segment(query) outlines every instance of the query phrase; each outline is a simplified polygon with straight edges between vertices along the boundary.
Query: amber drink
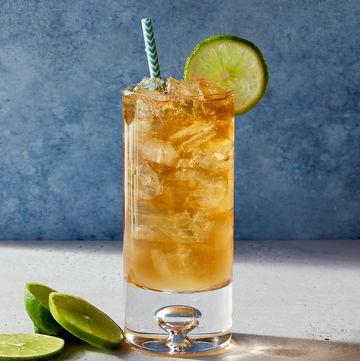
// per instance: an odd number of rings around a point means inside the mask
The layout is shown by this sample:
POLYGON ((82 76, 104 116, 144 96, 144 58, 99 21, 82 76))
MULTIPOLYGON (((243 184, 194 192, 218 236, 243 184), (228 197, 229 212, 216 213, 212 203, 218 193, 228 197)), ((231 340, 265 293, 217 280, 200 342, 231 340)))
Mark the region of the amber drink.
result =
POLYGON ((234 137, 234 121, 233 94, 220 88, 205 80, 178 81, 170 77, 167 81, 158 79, 144 79, 140 84, 126 88, 123 93, 124 249, 125 279, 127 286, 125 332, 128 341, 138 347, 154 351, 174 353, 200 352, 222 347, 230 341, 231 315, 231 289, 233 254, 234 137))

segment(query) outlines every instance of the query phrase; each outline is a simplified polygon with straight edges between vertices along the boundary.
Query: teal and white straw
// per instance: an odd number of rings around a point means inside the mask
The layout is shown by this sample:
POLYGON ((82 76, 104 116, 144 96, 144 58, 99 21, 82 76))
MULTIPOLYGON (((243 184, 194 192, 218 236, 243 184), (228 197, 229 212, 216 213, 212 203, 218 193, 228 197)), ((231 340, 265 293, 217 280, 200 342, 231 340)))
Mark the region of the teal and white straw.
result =
POLYGON ((141 20, 145 46, 145 51, 147 55, 148 64, 151 78, 160 78, 160 71, 157 53, 154 35, 152 22, 152 18, 145 18, 141 20))

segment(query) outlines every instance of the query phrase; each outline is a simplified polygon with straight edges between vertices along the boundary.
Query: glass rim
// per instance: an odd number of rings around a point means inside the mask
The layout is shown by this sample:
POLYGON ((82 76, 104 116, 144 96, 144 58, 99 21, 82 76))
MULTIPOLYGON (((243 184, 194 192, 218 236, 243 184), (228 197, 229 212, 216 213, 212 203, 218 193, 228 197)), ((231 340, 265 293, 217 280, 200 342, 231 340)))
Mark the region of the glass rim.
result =
MULTIPOLYGON (((178 100, 180 97, 172 95, 166 94, 160 95, 160 97, 158 93, 151 94, 151 92, 143 93, 136 91, 132 89, 136 84, 129 84, 120 89, 123 96, 130 95, 134 95, 146 98, 151 98, 158 101, 171 101, 178 100)), ((230 97, 234 96, 234 90, 222 90, 222 92, 220 93, 211 94, 210 96, 199 96, 187 95, 181 96, 181 98, 198 100, 202 102, 223 100, 230 97)))

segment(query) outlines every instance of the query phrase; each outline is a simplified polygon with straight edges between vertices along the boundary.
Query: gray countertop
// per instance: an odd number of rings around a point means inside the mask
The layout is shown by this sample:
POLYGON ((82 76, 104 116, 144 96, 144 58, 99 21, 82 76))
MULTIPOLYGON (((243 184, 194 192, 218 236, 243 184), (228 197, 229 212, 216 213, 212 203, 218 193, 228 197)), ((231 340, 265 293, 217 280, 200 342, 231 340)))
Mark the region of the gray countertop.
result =
MULTIPOLYGON (((360 361, 360 241, 336 241, 246 241, 236 242, 236 254, 234 266, 234 334, 232 344, 219 355, 191 359, 264 361, 272 360, 319 361, 360 361)), ((56 289, 84 297, 107 313, 119 324, 123 324, 122 248, 121 242, 79 241, 0 241, 0 333, 32 332, 33 328, 23 306, 23 292, 25 281, 35 281, 46 284, 56 289)), ((160 357, 136 352, 125 345, 113 352, 103 352, 92 347, 80 344, 67 346, 64 352, 57 360, 107 361, 112 360, 156 360, 160 357)))

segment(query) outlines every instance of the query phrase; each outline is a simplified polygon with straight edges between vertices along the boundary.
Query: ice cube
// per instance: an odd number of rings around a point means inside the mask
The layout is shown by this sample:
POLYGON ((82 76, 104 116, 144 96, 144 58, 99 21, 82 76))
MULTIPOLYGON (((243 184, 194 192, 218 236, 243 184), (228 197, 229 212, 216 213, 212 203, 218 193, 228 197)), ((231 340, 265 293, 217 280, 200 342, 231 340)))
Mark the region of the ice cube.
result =
POLYGON ((205 143, 212 139, 216 136, 216 132, 214 129, 213 131, 200 133, 194 135, 179 146, 185 152, 191 152, 195 149, 199 148, 200 147, 205 143))
POLYGON ((169 212, 169 216, 167 220, 163 224, 161 227, 162 232, 170 239, 176 242, 190 243, 195 241, 192 233, 190 227, 190 222, 191 218, 188 210, 183 212, 169 212))
POLYGON ((206 272, 201 265, 199 261, 199 257, 196 251, 186 243, 177 242, 167 248, 162 247, 157 249, 154 246, 150 251, 150 255, 153 267, 153 268, 157 274, 157 279, 165 281, 161 289, 166 289, 166 285, 171 289, 176 289, 183 290, 190 287, 191 283, 206 272))
POLYGON ((228 91, 211 82, 208 80, 201 78, 193 78, 199 83, 202 93, 206 99, 210 99, 215 98, 217 99, 228 96, 228 91))
POLYGON ((140 93, 150 91, 157 91, 162 92, 164 91, 166 82, 163 79, 159 78, 154 78, 144 77, 134 88, 133 90, 140 93))
POLYGON ((140 224, 134 226, 134 238, 141 240, 139 239, 150 241, 155 241, 159 239, 159 233, 151 227, 146 225, 140 224))
POLYGON ((153 119, 154 115, 154 104, 153 100, 149 98, 149 99, 142 97, 138 97, 136 101, 136 108, 135 113, 136 111, 136 117, 138 120, 147 119, 153 119))
POLYGON ((159 136, 164 133, 168 133, 168 127, 174 127, 174 117, 173 115, 176 108, 174 104, 170 102, 166 102, 158 101, 152 98, 138 97, 136 104, 136 110, 135 114, 136 124, 136 129, 142 137, 146 136, 153 137, 159 136))
POLYGON ((213 231, 214 227, 213 226, 213 220, 211 220, 208 216, 208 212, 202 210, 197 212, 194 216, 191 221, 191 226, 194 236, 198 238, 200 240, 207 240, 213 231))
POLYGON ((190 219, 191 219, 190 215, 188 211, 180 212, 167 211, 151 208, 153 209, 142 210, 137 216, 138 222, 154 229, 189 229, 190 219))
POLYGON ((198 163, 202 168, 214 171, 225 171, 229 170, 233 168, 233 143, 230 139, 222 138, 216 138, 209 142, 199 151, 197 155, 198 163))
POLYGON ((199 185, 197 189, 197 193, 196 195, 197 201, 200 207, 209 208, 214 208, 218 207, 225 197, 226 193, 227 193, 228 183, 226 178, 222 176, 215 176, 213 175, 209 176, 205 174, 207 173, 202 173, 202 177, 198 179, 199 185))
POLYGON ((166 80, 165 91, 172 97, 177 97, 180 101, 182 97, 187 98, 192 97, 203 97, 203 93, 200 81, 186 80, 178 80, 174 78, 170 77, 166 80))
MULTIPOLYGON (((199 170, 192 169, 188 169, 184 168, 185 169, 180 169, 175 172, 175 179, 180 181, 188 183, 190 182, 194 184, 194 187, 198 179, 197 177, 199 173, 199 170)), ((185 190, 187 188, 186 186, 185 190)))
POLYGON ((228 246, 227 240, 231 240, 233 237, 233 216, 232 212, 228 212, 220 213, 215 212, 206 210, 199 210, 194 216, 191 221, 191 228, 194 235, 201 242, 209 243, 212 239, 213 240, 212 244, 217 244, 221 248, 222 243, 225 247, 229 247, 228 246))
POLYGON ((186 275, 190 275, 196 270, 194 269, 197 265, 197 260, 192 249, 186 244, 180 242, 178 243, 174 243, 170 250, 160 249, 151 248, 150 254, 154 269, 155 269, 160 277, 166 279, 171 280, 174 273, 178 275, 181 274, 184 276, 186 275))
POLYGON ((175 166, 178 158, 177 152, 171 144, 165 142, 157 141, 146 141, 141 147, 141 154, 144 159, 155 163, 161 165, 171 166, 175 166))
POLYGON ((162 230, 164 233, 168 238, 168 240, 175 242, 190 243, 192 243, 196 241, 191 231, 192 230, 173 229, 163 228, 162 230))
MULTIPOLYGON (((159 233, 160 231, 159 230, 166 220, 166 216, 164 213, 154 209, 150 207, 149 209, 145 210, 140 208, 136 214, 135 215, 135 222, 138 228, 139 226, 141 230, 149 230, 152 232, 159 233)), ((144 238, 147 238, 145 232, 144 234, 144 238)))
POLYGON ((152 78, 144 77, 139 83, 134 86, 131 90, 139 94, 146 94, 150 92, 156 97, 158 95, 165 94, 169 97, 179 99, 180 101, 185 100, 184 98, 210 99, 216 97, 226 96, 228 92, 211 82, 203 78, 195 77, 185 80, 178 80, 170 76, 166 81, 160 78, 152 78))
POLYGON ((153 121, 145 118, 140 118, 138 121, 138 131, 141 133, 146 134, 150 134, 151 131, 152 133, 153 127, 153 121))
POLYGON ((140 198, 146 199, 150 199, 162 193, 163 186, 157 174, 150 166, 146 164, 147 165, 140 165, 138 168, 138 191, 140 198))
POLYGON ((178 168, 192 168, 199 167, 206 170, 218 172, 223 172, 231 170, 233 167, 233 143, 230 139, 222 138, 213 138, 213 139, 192 151, 191 153, 178 161, 178 168))
POLYGON ((123 118, 127 125, 128 124, 129 125, 134 120, 136 107, 136 97, 132 95, 125 95, 123 98, 123 118))
MULTIPOLYGON (((154 137, 160 137, 166 135, 171 134, 183 124, 183 119, 185 118, 182 107, 176 101, 162 101, 165 100, 158 97, 148 96, 137 96, 135 111, 135 115, 137 130, 142 136, 147 135, 154 137)), ((166 95, 160 95, 166 98, 166 95)), ((188 115, 186 119, 189 119, 188 115)))
POLYGON ((162 212, 153 210, 153 212, 145 213, 138 213, 136 216, 136 220, 137 224, 135 228, 135 237, 148 240, 155 240, 161 242, 170 240, 176 242, 180 241, 186 243, 193 242, 194 238, 190 226, 191 217, 188 211, 180 212, 162 212))
POLYGON ((189 202, 190 204, 196 202, 196 205, 201 208, 215 208, 220 206, 225 207, 224 203, 222 202, 227 200, 228 188, 228 182, 225 176, 206 172, 199 169, 188 169, 184 168, 176 171, 175 178, 183 183, 183 188, 188 194, 189 202))
POLYGON ((170 136, 170 140, 177 143, 180 143, 186 140, 199 133, 207 132, 212 130, 215 124, 203 122, 195 122, 195 123, 178 131, 170 136))
POLYGON ((155 249, 157 248, 153 247, 150 250, 150 255, 153 267, 156 273, 158 278, 163 279, 170 280, 171 278, 172 272, 172 268, 170 263, 168 263, 167 254, 164 250, 160 249, 155 249))
POLYGON ((203 99, 225 97, 228 93, 227 91, 215 84, 203 78, 197 77, 193 77, 189 79, 185 80, 177 80, 169 76, 165 84, 165 90, 170 96, 183 97, 190 97, 194 98, 203 99))
POLYGON ((193 124, 178 131, 170 136, 170 141, 175 144, 181 149, 186 152, 190 152, 193 151, 216 136, 215 123, 211 122, 198 121, 193 124))
POLYGON ((189 229, 189 226, 191 217, 188 211, 186 210, 183 212, 169 212, 169 218, 173 221, 171 222, 174 226, 174 228, 181 229, 189 229))

